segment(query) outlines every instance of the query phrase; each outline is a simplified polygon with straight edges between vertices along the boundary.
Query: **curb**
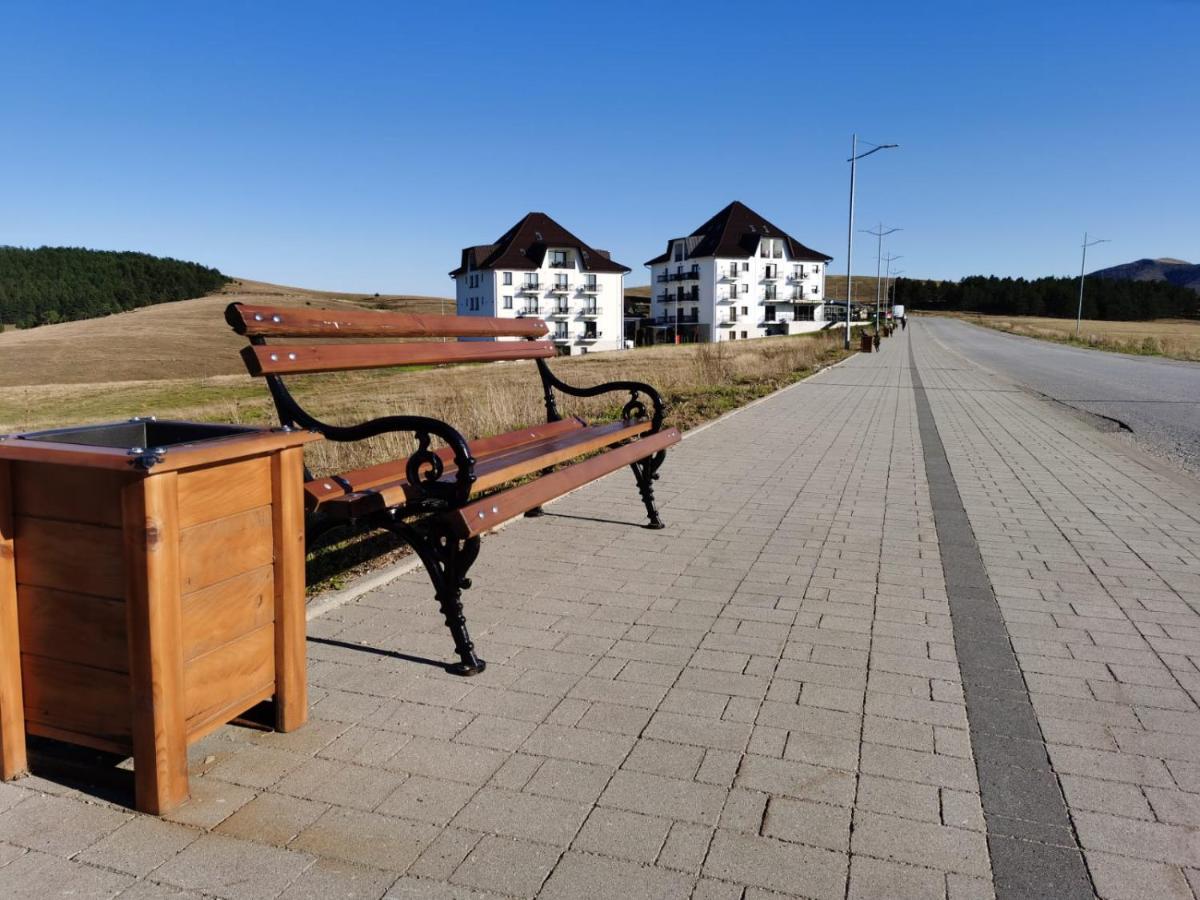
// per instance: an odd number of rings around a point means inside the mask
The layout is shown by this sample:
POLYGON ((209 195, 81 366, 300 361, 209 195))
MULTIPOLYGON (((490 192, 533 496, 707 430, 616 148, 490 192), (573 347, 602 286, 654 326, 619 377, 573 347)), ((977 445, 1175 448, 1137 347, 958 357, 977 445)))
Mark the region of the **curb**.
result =
MULTIPOLYGON (((381 570, 361 577, 345 588, 323 596, 306 608, 306 621, 310 621, 333 610, 341 607, 422 567, 421 560, 414 555, 381 570)), ((729 411, 683 434, 683 441, 723 421, 801 385, 853 359, 858 353, 852 352, 846 358, 817 370, 807 377, 785 386, 745 405, 729 411)), ((501 524, 487 532, 491 534, 523 521, 523 517, 517 517, 501 524)), ((545 504, 549 506, 589 485, 584 485, 545 504)), ((601 481, 619 473, 614 472, 595 481, 601 481)))

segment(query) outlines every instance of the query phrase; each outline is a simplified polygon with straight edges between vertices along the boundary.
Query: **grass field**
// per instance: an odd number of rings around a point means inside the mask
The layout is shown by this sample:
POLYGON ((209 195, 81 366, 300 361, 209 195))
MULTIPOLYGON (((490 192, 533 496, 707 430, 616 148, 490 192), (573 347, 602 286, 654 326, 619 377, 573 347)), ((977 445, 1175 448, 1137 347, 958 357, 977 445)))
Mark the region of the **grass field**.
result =
POLYGON ((1110 321, 1082 320, 1079 338, 1075 337, 1075 320, 1054 318, 989 316, 965 313, 955 316, 970 322, 1005 332, 1095 349, 1143 355, 1157 355, 1180 360, 1200 361, 1200 321, 1192 320, 1110 321))
MULTIPOLYGON (((0 432, 121 419, 139 415, 270 425, 277 421, 263 382, 245 374, 238 352, 246 343, 223 322, 223 307, 232 300, 287 305, 303 304, 373 306, 428 312, 440 311, 439 298, 390 299, 306 291, 243 281, 213 296, 96 319, 0 334, 0 432)), ((842 357, 839 335, 821 334, 732 343, 669 345, 556 359, 551 367, 567 383, 586 385, 621 379, 644 381, 658 388, 669 406, 668 423, 686 429, 770 393, 842 357)), ((544 419, 545 412, 534 362, 521 361, 486 365, 345 373, 289 379, 291 390, 310 412, 330 422, 349 423, 395 413, 435 416, 450 423, 470 439, 512 430, 544 419)), ((411 442, 399 434, 353 444, 317 443, 307 447, 306 462, 318 476, 408 455, 411 442)), ((350 573, 370 567, 370 557, 395 552, 394 540, 366 539, 331 561, 323 550, 310 560, 309 582, 314 590, 337 585, 350 573)), ((588 399, 562 398, 561 411, 599 421, 617 418, 627 393, 588 399)))

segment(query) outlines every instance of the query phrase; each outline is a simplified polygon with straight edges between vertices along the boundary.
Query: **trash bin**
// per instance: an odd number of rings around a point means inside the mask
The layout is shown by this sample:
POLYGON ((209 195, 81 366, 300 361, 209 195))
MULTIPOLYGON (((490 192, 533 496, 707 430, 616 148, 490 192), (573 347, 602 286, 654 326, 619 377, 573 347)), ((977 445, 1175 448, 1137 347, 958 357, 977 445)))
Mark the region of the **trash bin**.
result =
POLYGON ((860 333, 860 351, 864 353, 868 353, 872 352, 872 335, 864 329, 860 333))
POLYGON ((124 422, 0 436, 0 776, 9 780, 25 771, 25 733, 133 756, 136 808, 159 815, 187 800, 187 746, 259 703, 274 697, 277 728, 292 731, 306 719, 303 482, 303 444, 319 438, 314 433, 138 418, 124 422))

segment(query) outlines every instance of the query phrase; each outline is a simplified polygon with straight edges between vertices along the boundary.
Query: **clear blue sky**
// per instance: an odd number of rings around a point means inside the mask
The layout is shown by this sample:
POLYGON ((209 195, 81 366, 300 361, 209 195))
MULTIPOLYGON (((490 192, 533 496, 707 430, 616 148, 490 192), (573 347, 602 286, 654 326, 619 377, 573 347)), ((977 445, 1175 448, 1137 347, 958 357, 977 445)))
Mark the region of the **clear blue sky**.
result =
MULTIPOLYGON (((537 3, 6 3, 0 8, 3 137, 0 141, 0 243, 134 249, 202 261, 238 276, 327 289, 445 294, 462 245, 491 242, 528 210, 541 210, 634 269, 631 285, 647 281, 643 262, 733 199, 740 199, 844 267, 849 135, 903 144, 861 165, 858 222, 904 226, 889 244, 908 274, 945 278, 977 273, 1035 275, 1072 272, 1084 229, 1114 241, 1092 251, 1097 267, 1147 256, 1200 257, 1200 75, 1192 50, 1200 25, 1196 0, 970 3, 537 3)), ((858 236, 855 271, 874 270, 873 238, 858 236)))

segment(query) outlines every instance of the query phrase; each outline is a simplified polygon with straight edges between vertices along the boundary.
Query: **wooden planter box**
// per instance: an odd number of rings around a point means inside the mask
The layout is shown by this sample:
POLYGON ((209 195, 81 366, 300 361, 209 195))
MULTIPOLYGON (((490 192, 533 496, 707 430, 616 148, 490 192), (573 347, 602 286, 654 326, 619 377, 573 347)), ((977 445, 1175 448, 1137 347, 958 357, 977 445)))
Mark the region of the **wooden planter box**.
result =
POLYGON ((303 483, 302 444, 318 438, 312 434, 149 420, 0 437, 0 776, 10 780, 26 771, 25 732, 133 756, 136 806, 144 812, 163 813, 187 799, 187 746, 265 699, 275 698, 277 728, 291 731, 306 720, 303 483))

